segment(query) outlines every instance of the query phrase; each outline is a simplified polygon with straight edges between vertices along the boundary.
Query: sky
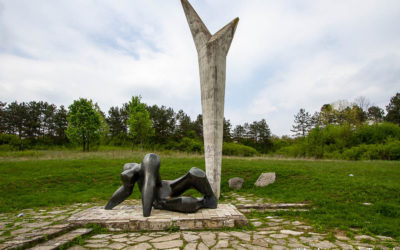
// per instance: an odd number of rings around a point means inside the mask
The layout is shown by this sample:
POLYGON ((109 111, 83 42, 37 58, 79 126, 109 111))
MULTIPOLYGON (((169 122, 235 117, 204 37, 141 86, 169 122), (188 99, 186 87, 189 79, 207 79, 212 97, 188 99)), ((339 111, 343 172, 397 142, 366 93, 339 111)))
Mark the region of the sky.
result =
MULTIPOLYGON (((179 0, 20 0, 0 0, 0 102, 41 100, 60 105, 68 106, 76 99, 82 97, 92 99, 106 113, 111 106, 120 106, 133 96, 140 95, 146 104, 171 107, 176 111, 182 109, 194 119, 201 111, 200 84, 196 49, 181 4, 179 0)), ((236 17, 240 19, 227 59, 225 103, 225 116, 234 125, 266 119, 272 133, 279 136, 290 135, 295 114, 302 108, 311 113, 319 110, 323 104, 344 100, 353 101, 360 96, 366 97, 372 104, 385 108, 391 97, 400 91, 400 1, 395 0, 223 0, 189 0, 210 31, 214 33, 236 17)))

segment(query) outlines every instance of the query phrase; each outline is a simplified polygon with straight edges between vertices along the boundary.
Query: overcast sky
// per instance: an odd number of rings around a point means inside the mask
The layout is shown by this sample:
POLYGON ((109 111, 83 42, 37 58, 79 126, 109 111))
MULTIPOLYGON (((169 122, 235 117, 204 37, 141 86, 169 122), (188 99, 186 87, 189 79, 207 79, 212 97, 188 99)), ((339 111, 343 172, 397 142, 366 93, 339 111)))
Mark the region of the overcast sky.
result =
MULTIPOLYGON (((105 113, 112 106, 120 106, 134 95, 141 95, 144 103, 171 106, 176 111, 182 109, 194 119, 201 111, 200 90, 197 55, 190 31, 179 0, 58 0, 0 0, 0 102, 41 100, 67 106, 80 97, 89 98, 98 103, 105 113)), ((345 99, 351 101, 360 96, 365 96, 374 104, 383 108, 400 89, 400 0, 300 0, 190 0, 192 4, 213 34, 237 16, 240 20, 227 59, 227 70, 225 116, 235 125, 265 118, 274 135, 290 134, 294 114, 302 107, 312 113, 320 109, 323 104, 345 99)))

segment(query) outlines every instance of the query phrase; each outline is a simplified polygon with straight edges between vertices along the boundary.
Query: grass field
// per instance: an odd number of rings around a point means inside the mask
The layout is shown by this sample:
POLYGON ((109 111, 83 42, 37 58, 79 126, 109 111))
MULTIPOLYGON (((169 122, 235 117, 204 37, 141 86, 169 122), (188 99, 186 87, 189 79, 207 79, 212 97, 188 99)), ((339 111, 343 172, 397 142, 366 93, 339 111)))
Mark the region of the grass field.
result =
MULTIPOLYGON (((222 174, 222 201, 230 198, 226 195, 229 191, 228 178, 241 177, 246 180, 239 193, 250 194, 276 202, 310 202, 313 208, 308 212, 284 212, 282 215, 301 220, 306 220, 317 228, 328 229, 338 228, 344 230, 351 228, 358 228, 365 233, 381 234, 395 237, 400 241, 400 162, 392 161, 338 161, 292 160, 260 158, 243 158, 229 157, 223 159, 222 174), (276 172, 277 178, 275 183, 263 188, 256 188, 253 184, 261 172, 276 172), (362 203, 372 203, 366 206, 362 203)), ((144 153, 124 151, 103 151, 88 153, 69 151, 28 151, 20 153, 0 153, 0 212, 16 212, 21 209, 70 204, 80 202, 106 202, 114 191, 121 183, 119 177, 123 164, 127 162, 140 162, 144 153)), ((204 158, 200 155, 192 155, 173 153, 160 153, 162 163, 160 172, 163 179, 174 179, 186 173, 191 167, 196 166, 204 169, 204 158)), ((136 186, 132 198, 140 198, 138 190, 136 186)), ((255 213, 251 216, 266 216, 264 214, 255 213)))

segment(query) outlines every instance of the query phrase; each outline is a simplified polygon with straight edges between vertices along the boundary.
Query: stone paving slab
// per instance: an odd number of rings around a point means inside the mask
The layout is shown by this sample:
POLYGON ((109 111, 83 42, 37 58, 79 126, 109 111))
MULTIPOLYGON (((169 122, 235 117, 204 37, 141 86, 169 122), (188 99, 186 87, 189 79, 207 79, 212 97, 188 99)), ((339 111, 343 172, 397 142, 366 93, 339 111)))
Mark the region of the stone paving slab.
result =
POLYGON ((47 238, 50 238, 63 233, 71 229, 71 225, 69 224, 60 224, 56 225, 50 226, 35 230, 27 233, 18 235, 13 239, 5 242, 4 244, 0 245, 0 249, 17 249, 26 247, 28 245, 34 244, 47 238))
POLYGON ((257 209, 261 208, 268 209, 266 208, 275 209, 282 208, 286 209, 291 208, 300 208, 309 206, 309 204, 305 203, 252 203, 248 204, 236 204, 235 206, 240 209, 248 209, 252 208, 257 209))
POLYGON ((216 209, 201 209, 195 213, 188 214, 162 210, 153 209, 150 217, 143 217, 142 212, 142 207, 137 205, 125 206, 118 206, 111 210, 106 210, 101 206, 93 207, 71 216, 68 220, 69 223, 82 226, 90 223, 97 224, 110 229, 118 229, 132 231, 148 230, 153 231, 164 230, 173 227, 178 227, 182 230, 205 229, 210 229, 231 228, 237 225, 247 225, 248 222, 245 216, 241 213, 231 204, 219 204, 216 209))
POLYGON ((89 228, 79 228, 67 233, 57 237, 53 239, 38 245, 29 249, 36 250, 50 250, 57 249, 73 240, 78 237, 81 236, 85 235, 91 232, 93 230, 89 228))

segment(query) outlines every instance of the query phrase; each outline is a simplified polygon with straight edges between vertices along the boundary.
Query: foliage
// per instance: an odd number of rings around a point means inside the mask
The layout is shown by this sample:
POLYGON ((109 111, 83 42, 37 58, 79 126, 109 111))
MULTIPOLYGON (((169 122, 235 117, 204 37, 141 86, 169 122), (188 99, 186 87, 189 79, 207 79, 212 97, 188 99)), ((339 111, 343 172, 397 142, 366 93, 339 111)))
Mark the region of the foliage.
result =
POLYGON ((109 128, 110 136, 111 137, 109 141, 111 145, 121 146, 126 144, 128 137, 127 121, 129 117, 128 111, 129 109, 128 104, 125 103, 122 108, 117 107, 111 107, 108 112, 108 116, 106 119, 109 128))
POLYGON ((10 134, 0 134, 0 150, 2 151, 17 150, 21 149, 22 145, 22 141, 21 140, 18 136, 10 134))
POLYGON ((348 149, 343 152, 343 159, 350 160, 400 160, 400 140, 392 141, 386 144, 362 144, 348 149))
POLYGON ((371 125, 365 124, 356 128, 349 125, 329 125, 323 128, 317 127, 311 131, 306 138, 297 138, 294 143, 290 145, 277 150, 276 154, 294 157, 334 158, 335 159, 348 159, 353 160, 368 159, 397 160, 397 143, 400 139, 400 127, 391 123, 372 124, 371 125))
POLYGON ((82 145, 83 151, 90 151, 90 144, 94 145, 100 138, 100 134, 101 120, 99 113, 96 109, 91 100, 80 98, 79 100, 75 100, 69 107, 68 119, 68 125, 66 133, 70 141, 77 144, 82 145))
POLYGON ((301 108, 299 112, 295 116, 294 124, 293 127, 291 131, 295 133, 295 136, 300 136, 305 137, 306 135, 309 131, 312 125, 312 119, 311 115, 302 108, 301 108))
POLYGON ((146 105, 140 102, 141 96, 132 97, 129 103, 129 118, 127 122, 129 126, 129 133, 132 137, 133 141, 132 146, 132 150, 135 141, 139 141, 141 149, 143 149, 143 144, 148 137, 154 135, 154 130, 152 127, 152 123, 150 118, 149 113, 146 108, 146 105))
POLYGON ((230 143, 224 142, 223 145, 223 155, 236 156, 251 156, 258 155, 258 151, 253 148, 245 145, 234 143, 230 143))
POLYGON ((233 132, 233 137, 235 141, 241 144, 249 146, 255 148, 258 152, 263 153, 267 153, 272 147, 271 132, 267 124, 265 118, 259 121, 255 121, 250 124, 246 123, 242 126, 240 125, 236 126, 233 132))
POLYGON ((152 123, 155 133, 154 132, 153 142, 156 144, 166 144, 172 137, 174 133, 176 120, 175 113, 172 108, 167 108, 164 106, 159 107, 156 105, 152 105, 154 106, 147 107, 152 123))
POLYGON ((377 106, 372 106, 368 108, 368 120, 374 123, 378 123, 382 122, 384 117, 384 113, 383 109, 377 106))
POLYGON ((13 102, 7 105, 6 103, 0 102, 0 133, 13 134, 18 136, 21 141, 19 150, 44 144, 48 145, 61 144, 66 143, 67 139, 65 135, 66 123, 66 111, 62 105, 59 109, 53 104, 41 101, 40 102, 32 101, 28 103, 22 102, 23 103, 13 102))
POLYGON ((392 97, 389 103, 386 107, 387 114, 386 117, 386 121, 387 121, 400 125, 400 93, 396 93, 396 95, 392 97))
POLYGON ((200 153, 204 151, 203 144, 201 141, 186 137, 183 137, 177 145, 177 146, 175 149, 185 152, 196 152, 200 153))
POLYGON ((100 140, 100 144, 107 144, 110 131, 110 127, 108 125, 105 114, 103 113, 97 103, 95 103, 94 106, 95 111, 97 114, 99 118, 100 124, 99 130, 100 140))

